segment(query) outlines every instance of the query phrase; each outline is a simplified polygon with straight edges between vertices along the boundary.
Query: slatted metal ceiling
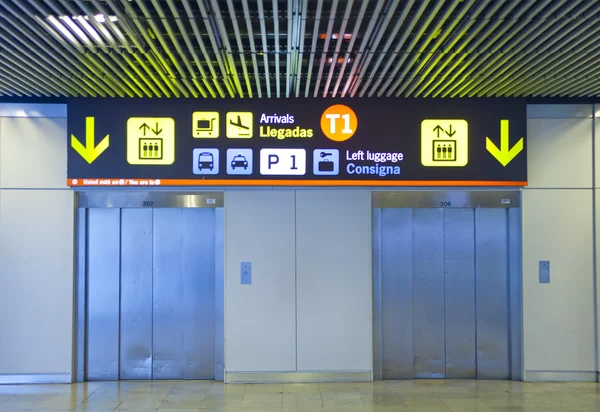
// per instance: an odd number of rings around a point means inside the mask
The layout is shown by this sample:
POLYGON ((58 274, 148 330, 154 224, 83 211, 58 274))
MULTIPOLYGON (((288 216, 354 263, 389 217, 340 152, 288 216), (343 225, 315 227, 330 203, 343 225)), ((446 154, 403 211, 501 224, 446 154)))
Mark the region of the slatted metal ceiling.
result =
POLYGON ((596 0, 345 0, 0 0, 0 96, 203 97, 394 97, 598 96, 600 92, 600 20, 600 2, 596 0))

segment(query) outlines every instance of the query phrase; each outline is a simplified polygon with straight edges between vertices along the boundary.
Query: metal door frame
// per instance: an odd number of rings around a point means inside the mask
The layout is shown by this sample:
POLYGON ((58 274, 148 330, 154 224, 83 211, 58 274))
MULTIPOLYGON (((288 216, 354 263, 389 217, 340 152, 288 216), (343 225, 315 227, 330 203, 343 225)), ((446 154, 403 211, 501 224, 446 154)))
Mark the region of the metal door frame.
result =
MULTIPOLYGON (((86 344, 87 334, 86 325, 87 283, 87 263, 86 259, 87 245, 87 224, 88 208, 116 208, 120 209, 129 208, 149 209, 158 208, 216 208, 216 225, 215 242, 217 246, 216 255, 223 257, 224 253, 224 192, 195 192, 191 193, 158 191, 92 191, 75 192, 75 260, 74 313, 73 321, 74 335, 73 348, 73 369, 72 374, 74 382, 84 382, 86 375, 86 344)), ((224 377, 224 258, 215 260, 215 381, 223 381, 224 377)))
POLYGON ((509 260, 509 280, 514 278, 515 282, 509 282, 509 324, 511 380, 521 382, 524 378, 524 364, 522 360, 523 348, 523 306, 522 283, 522 230, 521 189, 503 190, 437 190, 375 190, 371 191, 372 205, 372 251, 373 325, 373 380, 382 380, 383 356, 382 346, 383 342, 382 329, 382 300, 381 233, 381 209, 386 208, 502 208, 509 209, 507 221, 509 228, 508 250, 509 260))

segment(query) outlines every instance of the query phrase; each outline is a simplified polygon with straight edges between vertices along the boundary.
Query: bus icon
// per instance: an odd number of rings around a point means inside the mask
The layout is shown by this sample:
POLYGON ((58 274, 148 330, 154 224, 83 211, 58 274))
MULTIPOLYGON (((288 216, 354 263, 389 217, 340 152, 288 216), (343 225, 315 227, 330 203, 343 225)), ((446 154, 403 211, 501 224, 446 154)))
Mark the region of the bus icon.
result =
POLYGON ((215 148, 193 148, 192 165, 193 173, 197 175, 217 175, 219 172, 219 150, 215 148))
POLYGON ((208 169, 208 170, 212 171, 214 167, 214 158, 212 153, 206 152, 201 152, 198 158, 198 168, 200 171, 208 169))

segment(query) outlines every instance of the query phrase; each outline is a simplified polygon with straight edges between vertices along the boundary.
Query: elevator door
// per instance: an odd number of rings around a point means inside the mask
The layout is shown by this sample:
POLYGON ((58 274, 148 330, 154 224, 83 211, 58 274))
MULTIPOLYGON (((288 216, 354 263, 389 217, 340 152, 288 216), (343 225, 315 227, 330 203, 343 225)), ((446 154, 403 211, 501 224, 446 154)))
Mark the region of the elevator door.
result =
POLYGON ((167 209, 87 209, 86 224, 86 303, 85 380, 148 379, 214 379, 218 362, 219 331, 222 335, 222 320, 216 314, 219 303, 219 285, 215 279, 219 277, 215 255, 220 252, 216 238, 218 209, 205 208, 167 209))
POLYGON ((511 379, 511 369, 514 363, 511 359, 511 285, 510 256, 509 209, 492 208, 470 209, 389 208, 380 210, 376 229, 380 283, 380 334, 381 378, 387 379, 436 378, 511 379))

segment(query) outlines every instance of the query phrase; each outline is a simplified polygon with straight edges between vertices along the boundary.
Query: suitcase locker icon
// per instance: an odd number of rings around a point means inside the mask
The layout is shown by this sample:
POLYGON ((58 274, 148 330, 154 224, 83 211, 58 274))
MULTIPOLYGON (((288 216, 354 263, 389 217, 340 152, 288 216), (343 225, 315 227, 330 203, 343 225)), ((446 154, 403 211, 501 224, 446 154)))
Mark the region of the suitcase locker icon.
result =
POLYGON ((318 162, 318 171, 323 172, 332 172, 334 169, 334 163, 329 159, 327 157, 332 155, 332 153, 330 153, 322 151, 319 156, 324 159, 318 162))

